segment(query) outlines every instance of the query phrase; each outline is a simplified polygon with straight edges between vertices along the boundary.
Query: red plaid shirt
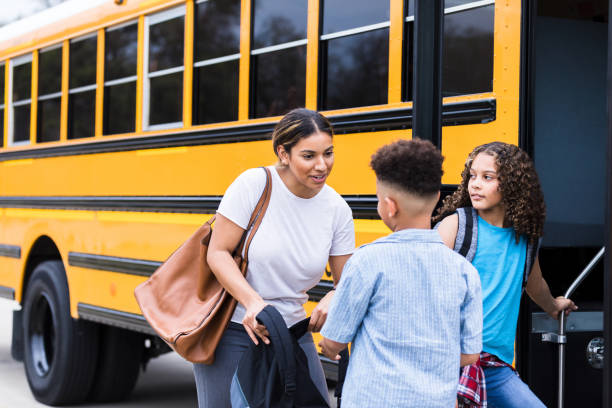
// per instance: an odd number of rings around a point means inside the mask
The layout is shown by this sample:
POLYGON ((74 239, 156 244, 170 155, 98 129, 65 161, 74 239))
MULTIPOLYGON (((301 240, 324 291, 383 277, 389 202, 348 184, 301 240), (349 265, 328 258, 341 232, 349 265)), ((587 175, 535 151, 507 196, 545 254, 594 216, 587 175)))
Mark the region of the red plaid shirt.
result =
POLYGON ((463 368, 458 387, 458 408, 482 407, 487 408, 487 400, 485 376, 482 367, 502 367, 506 366, 514 369, 513 367, 502 361, 494 355, 485 352, 481 352, 478 362, 463 368))

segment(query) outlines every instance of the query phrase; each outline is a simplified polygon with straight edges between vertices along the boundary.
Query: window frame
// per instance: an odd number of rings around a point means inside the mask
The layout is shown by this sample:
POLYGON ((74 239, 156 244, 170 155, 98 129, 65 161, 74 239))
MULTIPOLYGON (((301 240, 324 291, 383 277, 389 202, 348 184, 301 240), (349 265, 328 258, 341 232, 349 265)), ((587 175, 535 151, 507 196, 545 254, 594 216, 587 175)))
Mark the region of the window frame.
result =
MULTIPOLYGON (((253 58, 263 54, 272 53, 277 51, 306 46, 307 48, 308 40, 308 31, 306 31, 305 38, 301 39, 259 48, 249 48, 249 55, 250 76, 249 87, 249 106, 248 119, 261 119, 269 116, 255 116, 257 103, 256 86, 256 80, 253 67, 253 58)), ((251 2, 252 12, 250 32, 251 47, 254 42, 255 14, 254 0, 251 2)), ((306 79, 308 75, 307 68, 307 58, 306 56, 305 67, 305 79, 304 77, 305 87, 304 93, 306 96, 307 90, 306 79)), ((307 3, 306 14, 306 19, 308 19, 308 5, 307 3)), ((303 107, 306 103, 306 98, 305 96, 303 107)))
MULTIPOLYGON (((142 128, 144 131, 151 130, 159 130, 174 129, 183 127, 183 115, 181 115, 181 121, 150 125, 150 83, 152 78, 154 78, 177 73, 182 71, 184 79, 185 71, 184 58, 182 65, 153 72, 149 72, 149 61, 150 27, 153 25, 165 22, 175 18, 183 17, 185 26, 186 20, 186 5, 183 4, 157 13, 146 15, 144 19, 143 62, 143 72, 142 76, 143 80, 142 107, 142 128)), ((186 47, 187 40, 184 37, 182 46, 186 47)), ((181 112, 184 112, 185 106, 183 106, 181 112)), ((181 93, 183 95, 184 88, 181 93)))
MULTIPOLYGON (((477 0, 461 5, 449 7, 444 9, 444 17, 448 15, 455 14, 464 11, 473 10, 478 8, 482 8, 496 4, 496 0, 477 0)), ((405 71, 407 69, 406 64, 406 59, 405 55, 408 51, 408 47, 412 47, 412 44, 405 44, 403 47, 402 80, 402 102, 408 102, 412 103, 412 95, 408 95, 408 90, 412 88, 412 84, 407 82, 406 79, 407 75, 405 71)), ((408 14, 404 19, 404 24, 409 23, 414 23, 414 9, 408 10, 408 14)), ((470 95, 476 95, 473 93, 471 94, 466 94, 442 97, 444 98, 450 97, 455 98, 470 95)), ((404 33, 404 38, 406 38, 406 33, 404 33)), ((492 91, 486 91, 489 92, 494 92, 493 88, 492 91)), ((409 81, 413 81, 411 77, 409 81)))
MULTIPOLYGON (((29 63, 32 63, 33 59, 33 52, 10 59, 9 76, 9 85, 5 84, 5 92, 8 92, 8 133, 7 137, 8 141, 8 146, 23 146, 32 144, 29 137, 28 140, 18 141, 14 141, 14 108, 16 107, 28 105, 30 106, 30 115, 31 117, 32 94, 32 89, 30 89, 30 97, 27 99, 16 101, 18 102, 13 101, 13 91, 14 71, 15 67, 29 63)), ((30 82, 32 78, 32 74, 30 75, 30 82)))
MULTIPOLYGON (((138 60, 136 63, 136 74, 129 76, 106 81, 106 72, 103 73, 103 78, 102 91, 106 96, 106 91, 107 87, 112 87, 116 85, 121 85, 132 82, 135 84, 136 91, 135 100, 137 99, 138 85, 138 60)), ((105 42, 107 33, 128 27, 131 25, 135 25, 138 34, 138 19, 134 19, 122 23, 110 26, 104 28, 105 42)), ((105 133, 106 129, 104 127, 105 120, 108 113, 104 107, 101 108, 105 110, 102 113, 103 122, 102 127, 102 135, 105 136, 120 134, 121 133, 105 133)), ((137 127, 136 123, 137 117, 136 106, 134 106, 134 130, 127 133, 134 133, 137 127)), ((107 47, 105 43, 104 48, 104 65, 106 65, 106 57, 107 47)), ((138 48, 138 35, 137 33, 136 43, 138 48)))
MULTIPOLYGON (((240 40, 239 42, 239 48, 237 53, 227 55, 208 59, 198 60, 196 62, 195 47, 194 48, 193 68, 194 74, 192 79, 193 97, 195 99, 196 93, 200 90, 193 88, 195 81, 195 70, 205 66, 210 66, 232 61, 239 61, 241 57, 240 46, 240 40)), ((196 10, 198 5, 210 1, 208 0, 198 0, 195 2, 196 10)), ((239 112, 239 102, 237 102, 236 120, 238 120, 239 112)), ((196 44, 196 30, 194 30, 193 44, 196 44)), ((197 24, 197 11, 194 15, 194 23, 197 24)), ((211 123, 200 123, 193 125, 196 126, 205 125, 211 123)), ((192 119, 197 117, 195 110, 192 113, 192 119)), ((193 103, 191 109, 193 110, 195 106, 193 103)), ((224 123, 222 122, 212 122, 215 123, 224 123)), ((238 76, 239 78, 239 71, 238 76)))
MULTIPOLYGON (((50 143, 53 141, 39 141, 38 139, 40 135, 40 127, 41 123, 39 122, 40 108, 40 102, 58 98, 60 105, 60 123, 61 121, 61 104, 62 94, 61 73, 62 59, 62 55, 60 52, 60 91, 49 94, 40 94, 38 89, 37 92, 37 100, 38 106, 36 118, 36 143, 50 143)), ((63 43, 62 42, 46 47, 42 48, 38 50, 39 56, 39 63, 38 78, 40 81, 40 54, 46 52, 51 51, 57 49, 63 50, 63 43)), ((58 135, 58 139, 54 142, 61 141, 61 129, 58 135)), ((40 83, 38 80, 38 87, 40 90, 40 83)))
MULTIPOLYGON (((81 86, 74 88, 70 88, 70 60, 68 60, 68 89, 67 96, 69 101, 71 96, 76 94, 88 92, 92 91, 97 92, 97 86, 98 88, 97 80, 94 80, 93 84, 81 86)), ((69 55, 71 45, 75 43, 93 38, 98 39, 98 31, 94 31, 81 36, 69 39, 68 44, 69 55)), ((67 122, 68 126, 67 137, 69 142, 70 141, 86 139, 95 137, 95 123, 94 126, 94 132, 90 135, 83 137, 70 137, 70 120, 71 116, 70 107, 70 102, 68 102, 67 122)), ((97 73, 99 60, 97 61, 98 54, 97 53, 97 44, 96 47, 96 59, 95 64, 97 73)), ((94 119, 95 121, 96 100, 95 93, 94 96, 94 119)))
MULTIPOLYGON (((391 8, 389 11, 389 19, 386 21, 334 32, 323 34, 323 18, 320 18, 320 23, 318 39, 319 41, 318 50, 319 54, 318 75, 318 84, 317 109, 322 111, 333 110, 342 110, 360 108, 367 106, 380 106, 388 104, 390 96, 387 89, 387 99, 380 104, 372 105, 359 105, 337 108, 324 108, 326 94, 323 90, 327 87, 325 73, 329 67, 322 64, 328 64, 327 57, 321 55, 323 50, 328 48, 329 40, 348 37, 356 35, 383 29, 387 29, 389 35, 391 24, 391 8)), ((390 65, 389 57, 387 55, 387 76, 389 75, 390 65)), ((320 15, 322 16, 324 12, 324 5, 321 1, 320 15)))

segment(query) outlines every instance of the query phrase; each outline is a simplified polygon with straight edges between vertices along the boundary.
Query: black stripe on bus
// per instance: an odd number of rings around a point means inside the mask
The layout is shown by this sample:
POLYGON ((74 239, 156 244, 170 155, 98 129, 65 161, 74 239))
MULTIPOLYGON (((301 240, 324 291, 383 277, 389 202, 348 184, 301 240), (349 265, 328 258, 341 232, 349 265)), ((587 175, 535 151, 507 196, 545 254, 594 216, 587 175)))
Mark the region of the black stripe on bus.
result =
POLYGON ((155 332, 142 315, 130 313, 83 303, 78 303, 77 309, 79 317, 86 320, 122 328, 149 334, 155 335, 155 332))
POLYGON ((331 281, 321 280, 316 286, 311 289, 307 291, 309 297, 309 301, 317 302, 321 300, 327 293, 333 289, 333 282, 331 281))
POLYGON ((16 299, 15 298, 15 292, 14 288, 2 286, 0 286, 0 298, 4 298, 12 300, 16 299))
POLYGON ((161 262, 128 258, 91 254, 75 252, 69 252, 68 257, 68 261, 69 265, 78 267, 122 273, 148 277, 152 275, 155 270, 161 265, 161 262))
MULTIPOLYGON (((275 123, 267 123, 219 129, 174 132, 162 135, 143 137, 133 137, 116 140, 95 140, 88 142, 61 145, 50 147, 38 147, 15 151, 0 152, 0 161, 34 158, 38 158, 152 149, 157 148, 244 142, 270 139, 275 123)), ((413 114, 412 107, 372 112, 364 112, 351 114, 330 116, 331 121, 337 134, 407 129, 412 127, 413 114)), ((443 106, 442 121, 444 126, 484 123, 496 120, 496 99, 486 99, 482 100, 448 103, 443 106)))
MULTIPOLYGON (((77 210, 128 211, 173 212, 207 214, 214 213, 218 207, 222 197, 218 196, 87 196, 73 196, 55 197, 41 196, 37 197, 27 196, 0 197, 0 208, 31 208, 77 210)), ((378 218, 376 210, 377 202, 376 195, 363 195, 359 196, 343 196, 352 210, 355 218, 378 218)))
MULTIPOLYGON (((37 196, 5 196, 0 198, 0 208, 31 208, 77 210, 128 211, 170 212, 208 214, 216 212, 222 196, 65 196, 61 197, 37 196)), ((352 210, 354 218, 361 219, 378 219, 377 208, 377 199, 375 195, 345 195, 343 197, 352 210)), ((457 185, 442 185, 441 198, 455 191, 457 185)))
POLYGON ((20 259, 21 257, 21 250, 20 246, 11 245, 5 244, 0 244, 0 256, 2 257, 6 257, 20 259))

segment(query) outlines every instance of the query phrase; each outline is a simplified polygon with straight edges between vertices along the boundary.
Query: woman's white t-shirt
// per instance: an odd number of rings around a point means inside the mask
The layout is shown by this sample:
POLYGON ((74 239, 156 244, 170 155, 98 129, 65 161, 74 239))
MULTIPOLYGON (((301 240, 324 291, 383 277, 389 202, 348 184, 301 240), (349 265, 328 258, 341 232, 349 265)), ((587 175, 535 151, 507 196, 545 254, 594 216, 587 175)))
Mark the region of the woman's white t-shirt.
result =
MULTIPOLYGON (((338 193, 326 184, 315 197, 305 199, 294 195, 286 186, 278 174, 274 166, 270 166, 272 181, 272 190, 269 205, 259 228, 250 246, 246 279, 253 288, 267 303, 272 305, 280 312, 289 327, 306 317, 303 305, 308 299, 307 291, 318 283, 324 272, 329 256, 352 254, 355 245, 354 226, 350 207, 338 193)), ((227 189, 217 211, 245 230, 254 208, 260 197, 267 181, 263 168, 253 168, 242 173, 227 189)), ((246 309, 239 303, 231 320, 241 324, 246 309)))

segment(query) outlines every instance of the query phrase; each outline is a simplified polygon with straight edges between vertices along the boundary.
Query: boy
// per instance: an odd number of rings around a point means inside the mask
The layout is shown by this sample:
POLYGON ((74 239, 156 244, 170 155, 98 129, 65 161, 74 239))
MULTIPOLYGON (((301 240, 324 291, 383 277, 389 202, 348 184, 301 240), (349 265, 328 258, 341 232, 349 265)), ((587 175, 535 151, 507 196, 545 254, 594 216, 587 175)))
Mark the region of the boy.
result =
POLYGON ((331 359, 339 359, 338 352, 352 342, 352 352, 343 391, 342 408, 361 407, 453 407, 455 403, 460 365, 475 363, 481 350, 482 306, 479 275, 470 263, 444 245, 437 231, 431 230, 431 215, 440 195, 443 156, 430 142, 416 139, 409 141, 401 140, 382 147, 372 157, 371 164, 377 179, 378 214, 393 233, 361 247, 346 264, 326 322, 321 332, 323 339, 319 344, 323 353, 331 359))

